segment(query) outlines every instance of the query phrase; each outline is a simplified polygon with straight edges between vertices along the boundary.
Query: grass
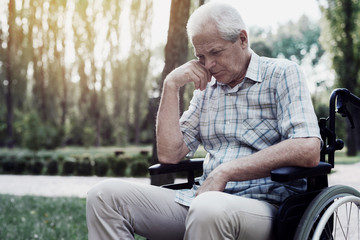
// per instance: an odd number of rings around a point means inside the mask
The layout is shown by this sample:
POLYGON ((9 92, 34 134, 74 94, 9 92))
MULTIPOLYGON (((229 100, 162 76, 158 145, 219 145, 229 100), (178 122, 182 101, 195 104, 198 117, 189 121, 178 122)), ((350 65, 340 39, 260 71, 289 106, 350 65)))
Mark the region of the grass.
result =
POLYGON ((346 149, 344 149, 335 153, 335 167, 336 169, 336 164, 353 164, 359 162, 360 162, 360 154, 359 152, 357 156, 351 156, 351 157, 346 155, 346 149))
POLYGON ((37 239, 54 239, 63 240, 71 239, 78 240, 87 239, 87 232, 85 206, 85 199, 75 198, 51 198, 28 196, 18 197, 20 196, 0 195, 0 223, 1 227, 0 232, 0 239, 14 240, 37 239))
MULTIPOLYGON (((52 198, 29 196, 0 195, 0 239, 9 240, 87 240, 86 214, 85 210, 86 200, 81 198, 52 198)), ((139 240, 145 239, 139 236, 134 236, 139 240)))

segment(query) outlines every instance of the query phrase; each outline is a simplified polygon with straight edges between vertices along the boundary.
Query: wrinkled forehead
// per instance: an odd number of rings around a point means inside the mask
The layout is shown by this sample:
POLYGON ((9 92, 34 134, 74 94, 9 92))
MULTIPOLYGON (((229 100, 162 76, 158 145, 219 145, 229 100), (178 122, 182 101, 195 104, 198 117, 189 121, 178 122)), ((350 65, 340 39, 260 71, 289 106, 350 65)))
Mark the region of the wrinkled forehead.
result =
POLYGON ((224 40, 220 35, 220 34, 216 28, 217 27, 210 26, 209 24, 209 27, 205 27, 202 31, 193 36, 192 41, 193 46, 195 54, 202 52, 208 52, 214 49, 215 48, 219 48, 225 45, 228 41, 224 40))
POLYGON ((201 44, 201 45, 206 44, 213 43, 211 42, 216 42, 222 39, 219 32, 216 27, 212 24, 209 23, 209 24, 203 27, 201 31, 197 32, 193 37, 192 35, 192 40, 193 46, 201 44))

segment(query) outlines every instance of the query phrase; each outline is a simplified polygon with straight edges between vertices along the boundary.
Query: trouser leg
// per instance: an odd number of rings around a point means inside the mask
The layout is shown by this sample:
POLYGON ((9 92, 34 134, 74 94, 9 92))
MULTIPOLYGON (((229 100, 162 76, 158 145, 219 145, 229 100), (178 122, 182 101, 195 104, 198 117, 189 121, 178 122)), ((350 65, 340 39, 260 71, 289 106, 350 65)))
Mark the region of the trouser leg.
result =
POLYGON ((257 240, 268 239, 273 239, 273 225, 277 210, 277 208, 266 202, 227 194, 220 192, 206 192, 194 199, 190 207, 186 221, 186 231, 184 239, 188 240, 235 239, 257 240))
POLYGON ((105 181, 93 187, 88 193, 86 210, 89 235, 89 240, 124 239, 134 239, 133 235, 136 233, 152 240, 161 239, 182 239, 185 231, 185 221, 188 208, 180 205, 174 202, 175 196, 175 191, 149 185, 132 183, 114 179, 105 181))

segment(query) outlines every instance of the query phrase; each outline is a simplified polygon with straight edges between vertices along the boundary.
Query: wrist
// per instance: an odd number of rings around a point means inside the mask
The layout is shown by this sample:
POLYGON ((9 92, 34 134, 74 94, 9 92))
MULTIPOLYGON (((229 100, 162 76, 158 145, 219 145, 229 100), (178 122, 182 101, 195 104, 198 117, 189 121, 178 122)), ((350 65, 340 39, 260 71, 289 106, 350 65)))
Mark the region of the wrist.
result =
POLYGON ((220 165, 215 169, 216 171, 216 175, 219 175, 217 176, 223 180, 223 181, 227 183, 228 182, 231 180, 231 175, 230 177, 231 173, 230 170, 227 164, 228 163, 224 163, 220 165))
POLYGON ((168 90, 177 91, 177 92, 179 91, 181 86, 178 86, 178 85, 175 80, 171 75, 171 72, 170 75, 169 75, 165 78, 163 88, 168 90))

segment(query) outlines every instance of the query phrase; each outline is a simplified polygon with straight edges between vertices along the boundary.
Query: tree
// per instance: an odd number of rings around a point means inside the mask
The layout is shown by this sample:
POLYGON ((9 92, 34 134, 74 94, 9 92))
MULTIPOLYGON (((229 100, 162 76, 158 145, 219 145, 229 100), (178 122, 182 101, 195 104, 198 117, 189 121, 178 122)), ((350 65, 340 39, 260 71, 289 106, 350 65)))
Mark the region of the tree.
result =
POLYGON ((129 61, 129 66, 128 70, 131 72, 129 82, 133 84, 133 92, 135 96, 133 103, 134 115, 135 144, 140 144, 140 137, 142 122, 144 118, 142 109, 146 108, 145 100, 147 100, 146 86, 146 82, 151 54, 150 48, 151 38, 152 12, 152 1, 148 0, 144 1, 137 0, 133 0, 131 4, 130 18, 131 36, 132 37, 131 50, 129 61))
POLYGON ((296 23, 290 21, 283 25, 280 25, 276 33, 275 38, 273 41, 273 53, 275 57, 280 56, 297 61, 300 65, 306 55, 312 51, 316 52, 312 58, 312 64, 315 65, 317 64, 320 58, 324 53, 324 51, 319 41, 320 32, 320 28, 317 23, 312 22, 306 15, 302 15, 296 23))
MULTIPOLYGON (((188 39, 186 31, 186 26, 190 13, 191 0, 172 0, 171 4, 170 15, 169 27, 168 34, 167 43, 165 47, 165 65, 162 74, 160 83, 159 84, 161 90, 162 88, 163 82, 168 74, 174 69, 179 66, 186 62, 187 58, 188 46, 188 39)), ((172 182, 174 178, 166 179, 161 179, 152 177, 152 185, 160 185, 166 182, 172 182)), ((154 141, 153 146, 152 163, 157 163, 157 154, 156 141, 154 141)), ((159 100, 154 109, 156 112, 152 115, 155 115, 158 108, 159 100)))
POLYGON ((80 114, 84 117, 83 122, 91 126, 95 131, 95 145, 100 147, 101 141, 101 131, 102 109, 106 108, 101 101, 99 94, 102 90, 103 85, 101 83, 103 75, 102 73, 103 61, 105 57, 103 54, 97 54, 97 48, 101 48, 103 43, 102 34, 97 34, 102 30, 102 26, 96 24, 98 19, 103 18, 102 5, 102 1, 85 1, 79 0, 75 3, 76 7, 73 22, 73 27, 75 38, 75 47, 78 59, 78 68, 80 80, 80 96, 79 100, 80 114))
POLYGON ((7 113, 6 117, 7 129, 7 144, 9 148, 13 148, 13 124, 12 126, 13 120, 13 96, 12 92, 13 84, 13 76, 11 67, 14 61, 13 56, 15 52, 14 43, 15 38, 14 34, 15 18, 15 0, 10 0, 8 4, 8 35, 6 55, 7 56, 6 63, 6 74, 7 80, 5 85, 7 86, 6 92, 5 97, 6 95, 6 103, 7 113))
MULTIPOLYGON (((360 92, 360 43, 358 35, 360 31, 360 2, 356 0, 329 0, 320 2, 320 8, 324 15, 325 19, 324 27, 322 37, 322 42, 325 48, 330 52, 332 57, 333 67, 336 73, 337 85, 339 87, 347 88, 359 96, 360 92)), ((355 156, 357 152, 357 148, 360 144, 360 131, 356 132, 351 129, 350 124, 348 124, 347 131, 347 154, 350 156, 355 156)), ((356 122, 357 129, 360 129, 360 112, 349 106, 349 110, 356 122)))

